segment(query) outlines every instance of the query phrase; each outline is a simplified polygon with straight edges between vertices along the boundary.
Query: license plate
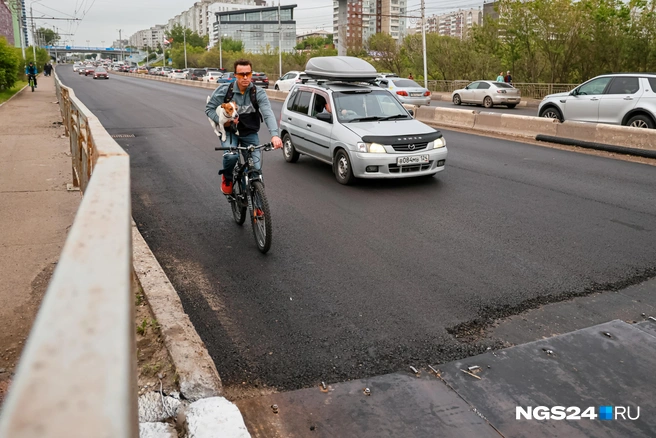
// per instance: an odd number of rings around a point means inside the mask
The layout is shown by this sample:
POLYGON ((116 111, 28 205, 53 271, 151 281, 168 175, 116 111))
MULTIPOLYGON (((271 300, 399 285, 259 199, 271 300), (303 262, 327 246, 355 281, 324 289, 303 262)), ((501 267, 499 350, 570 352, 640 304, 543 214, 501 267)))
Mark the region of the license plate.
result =
POLYGON ((423 93, 410 93, 410 96, 415 97, 419 97, 423 95, 423 93))
POLYGON ((415 156, 398 157, 397 160, 397 165, 402 166, 400 165, 419 164, 424 164, 429 162, 429 156, 427 155, 417 155, 415 156))

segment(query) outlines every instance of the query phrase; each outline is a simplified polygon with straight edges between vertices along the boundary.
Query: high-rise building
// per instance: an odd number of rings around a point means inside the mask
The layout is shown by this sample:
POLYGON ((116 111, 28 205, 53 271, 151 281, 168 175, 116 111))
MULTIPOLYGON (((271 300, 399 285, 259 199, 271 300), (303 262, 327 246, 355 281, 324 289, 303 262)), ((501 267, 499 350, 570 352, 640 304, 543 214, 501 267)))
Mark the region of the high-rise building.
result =
MULTIPOLYGON (((347 47, 359 48, 364 45, 371 35, 378 33, 386 33, 390 35, 396 40, 401 40, 406 36, 407 18, 407 0, 347 0, 346 31, 347 47)), ((339 0, 334 0, 333 17, 334 41, 337 46, 339 42, 339 31, 341 23, 339 17, 339 0)))
MULTIPOLYGON (((469 32, 474 25, 481 25, 483 21, 483 9, 475 9, 460 10, 446 14, 438 15, 434 15, 426 18, 426 32, 433 33, 438 33, 443 36, 449 36, 462 39, 467 37, 469 32)), ((421 32, 421 22, 417 22, 417 30, 421 32)))
POLYGON ((12 45, 14 44, 14 31, 13 16, 12 12, 9 7, 4 0, 0 0, 0 37, 5 37, 8 43, 12 45))

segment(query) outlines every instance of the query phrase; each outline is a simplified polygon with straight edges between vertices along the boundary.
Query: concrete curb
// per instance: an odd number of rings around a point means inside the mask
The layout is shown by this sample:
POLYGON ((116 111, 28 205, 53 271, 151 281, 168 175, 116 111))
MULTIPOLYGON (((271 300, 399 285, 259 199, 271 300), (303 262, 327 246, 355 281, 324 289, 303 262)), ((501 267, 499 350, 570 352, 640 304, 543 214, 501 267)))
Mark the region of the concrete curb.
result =
POLYGON ((25 90, 29 85, 30 84, 26 85, 18 91, 8 99, 4 102, 0 103, 0 107, 1 107, 12 100, 13 99, 25 90))
POLYGON ((133 263, 135 278, 143 290, 147 301, 160 327, 164 342, 178 374, 181 394, 188 400, 193 401, 205 398, 220 396, 222 392, 222 385, 217 369, 206 348, 189 319, 182 306, 179 296, 137 228, 133 220, 132 229, 133 263))

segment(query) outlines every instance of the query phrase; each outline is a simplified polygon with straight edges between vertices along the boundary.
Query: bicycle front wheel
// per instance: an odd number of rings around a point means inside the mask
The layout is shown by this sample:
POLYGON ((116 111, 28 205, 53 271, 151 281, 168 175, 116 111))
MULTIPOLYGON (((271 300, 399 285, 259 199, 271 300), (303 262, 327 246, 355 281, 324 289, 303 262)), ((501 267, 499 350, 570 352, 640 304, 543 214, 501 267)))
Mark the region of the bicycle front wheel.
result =
POLYGON ((272 224, 270 210, 262 182, 255 180, 252 184, 251 194, 252 202, 252 223, 253 231, 256 243, 260 252, 267 253, 271 246, 272 240, 272 224))

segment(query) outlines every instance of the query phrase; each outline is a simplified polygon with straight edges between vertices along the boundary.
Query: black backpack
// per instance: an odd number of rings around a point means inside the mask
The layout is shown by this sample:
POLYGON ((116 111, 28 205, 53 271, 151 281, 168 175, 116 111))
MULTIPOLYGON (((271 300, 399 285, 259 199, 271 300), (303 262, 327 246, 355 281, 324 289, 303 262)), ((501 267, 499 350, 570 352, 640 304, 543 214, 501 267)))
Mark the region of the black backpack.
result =
MULTIPOLYGON (((263 117, 259 110, 259 106, 256 95, 257 91, 254 85, 250 90, 250 99, 252 104, 254 108, 258 114, 261 122, 263 122, 263 117)), ((224 103, 228 103, 232 101, 234 96, 234 89, 233 91, 234 84, 230 82, 229 86, 230 85, 224 99, 224 103)))

